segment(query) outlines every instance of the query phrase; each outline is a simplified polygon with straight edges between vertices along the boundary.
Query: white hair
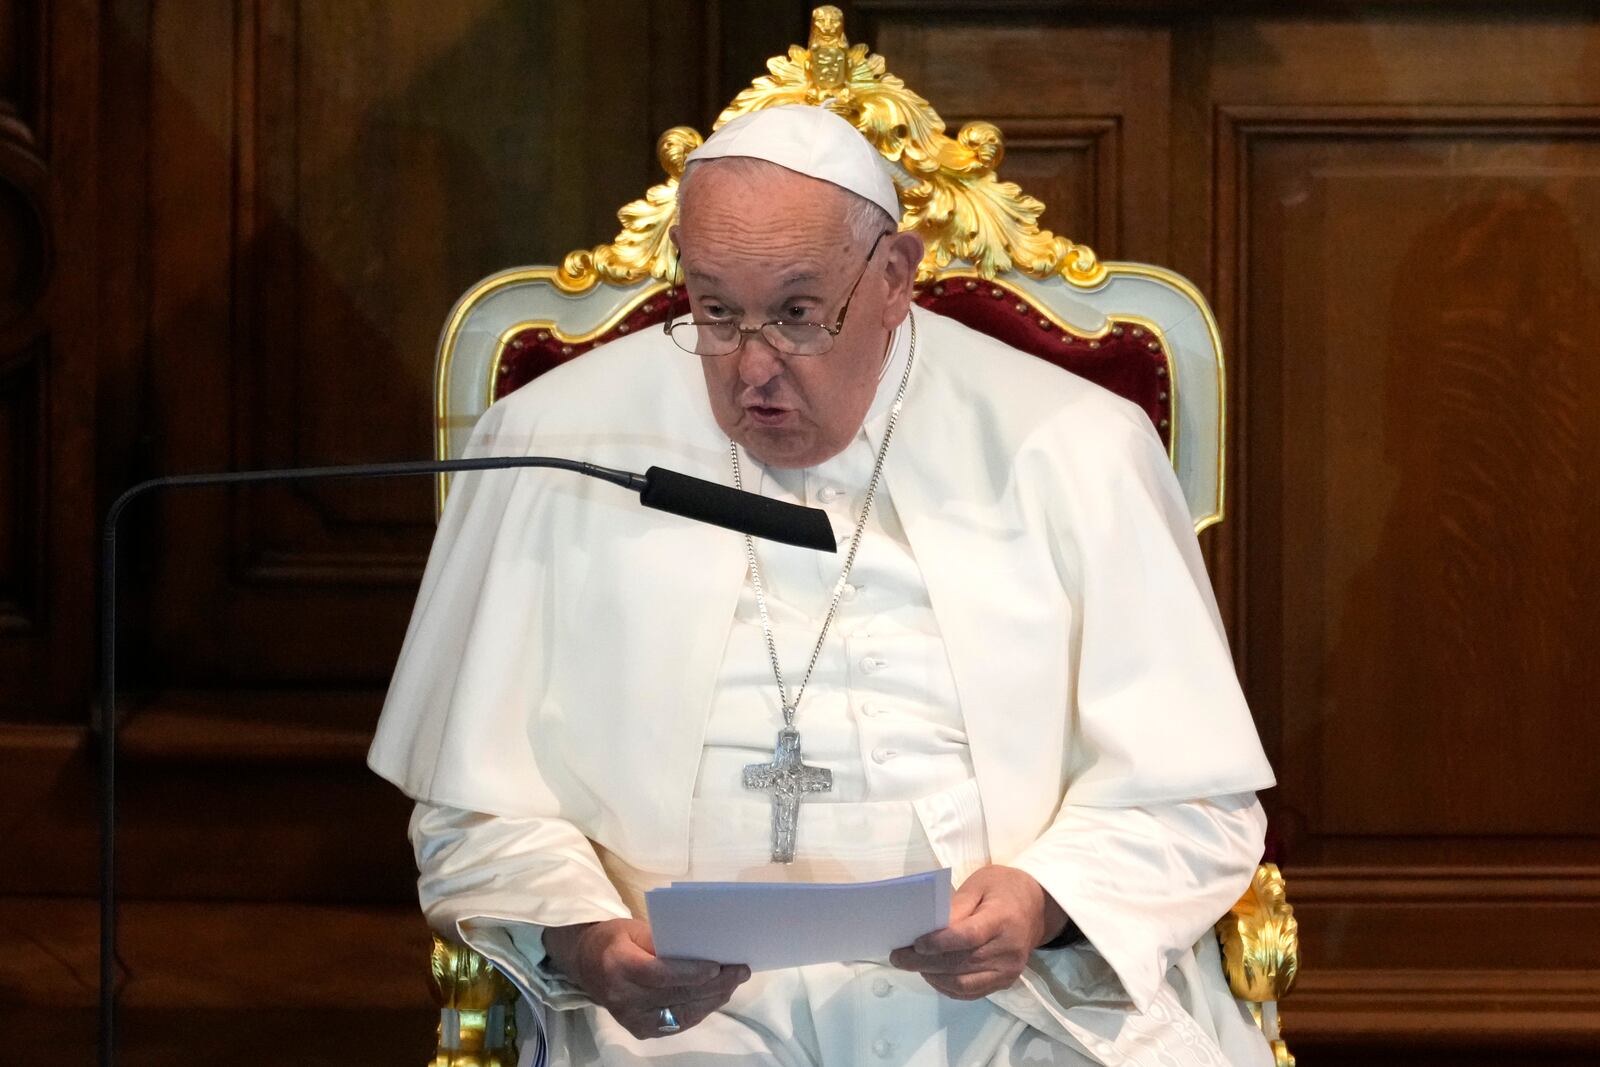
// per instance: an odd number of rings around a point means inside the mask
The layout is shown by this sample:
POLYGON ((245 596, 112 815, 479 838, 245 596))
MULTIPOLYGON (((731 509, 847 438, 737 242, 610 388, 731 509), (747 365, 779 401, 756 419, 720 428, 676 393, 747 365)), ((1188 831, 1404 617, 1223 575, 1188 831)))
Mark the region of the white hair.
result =
MULTIPOLYGON (((846 198, 843 221, 854 239, 862 243, 875 239, 881 232, 898 230, 898 220, 892 218, 880 205, 840 186, 832 186, 846 198)), ((780 165, 760 158, 733 156, 691 161, 679 181, 676 195, 680 219, 694 175, 701 167, 714 166, 726 170, 731 176, 750 181, 772 177, 772 170, 787 170, 780 165)))

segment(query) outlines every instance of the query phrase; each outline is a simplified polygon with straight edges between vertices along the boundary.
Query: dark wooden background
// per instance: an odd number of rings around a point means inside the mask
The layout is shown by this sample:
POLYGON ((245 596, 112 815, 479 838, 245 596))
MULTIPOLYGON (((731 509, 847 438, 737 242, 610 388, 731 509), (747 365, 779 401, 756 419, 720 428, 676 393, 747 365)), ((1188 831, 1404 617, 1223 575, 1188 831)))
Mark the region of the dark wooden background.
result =
MULTIPOLYGON (((1205 540, 1243 676, 1283 785, 1270 798, 1303 931, 1306 971, 1285 1015, 1303 1065, 1593 1063, 1600 1046, 1600 626, 1600 21, 1587 4, 857 1, 846 23, 949 120, 995 119, 1009 136, 1004 173, 1047 201, 1046 223, 1112 257, 1173 265, 1209 293, 1229 343, 1229 521, 1205 540)), ((299 0, 0 0, 0 1018, 18 1062, 87 1062, 95 964, 92 697, 95 524, 117 490, 155 472, 426 456, 433 343, 449 305, 478 276, 609 238, 616 208, 655 181, 654 136, 674 123, 702 128, 769 56, 804 38, 808 3, 748 0, 299 0)), ((419 483, 171 497, 129 516, 124 856, 131 1063, 422 1064, 430 1038, 403 801, 361 764, 431 534, 429 488, 419 483)))

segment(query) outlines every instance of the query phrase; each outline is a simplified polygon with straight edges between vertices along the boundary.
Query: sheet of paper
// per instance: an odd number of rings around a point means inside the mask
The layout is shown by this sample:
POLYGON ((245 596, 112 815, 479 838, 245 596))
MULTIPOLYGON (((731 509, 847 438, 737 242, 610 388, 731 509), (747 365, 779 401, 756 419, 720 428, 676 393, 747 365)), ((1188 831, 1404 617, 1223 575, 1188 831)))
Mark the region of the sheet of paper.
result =
POLYGON ((646 893, 648 913, 657 955, 665 957, 707 959, 722 963, 744 963, 756 971, 826 962, 884 959, 893 950, 948 924, 951 892, 951 871, 946 868, 900 878, 868 883, 678 883, 646 893))

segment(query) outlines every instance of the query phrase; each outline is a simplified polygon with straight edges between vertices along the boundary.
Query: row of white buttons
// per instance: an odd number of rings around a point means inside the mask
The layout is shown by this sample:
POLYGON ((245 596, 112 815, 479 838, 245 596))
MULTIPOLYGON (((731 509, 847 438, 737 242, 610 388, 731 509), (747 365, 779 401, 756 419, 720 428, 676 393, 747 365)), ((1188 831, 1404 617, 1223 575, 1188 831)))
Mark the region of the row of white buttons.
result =
MULTIPOLYGON (((896 1048, 895 1044, 885 1036, 880 1036, 872 1042, 871 1050, 878 1058, 888 1058, 895 1052, 896 1048)), ((871 990, 874 996, 880 998, 887 998, 893 993, 893 986, 887 978, 881 976, 875 978, 871 986, 871 990)))

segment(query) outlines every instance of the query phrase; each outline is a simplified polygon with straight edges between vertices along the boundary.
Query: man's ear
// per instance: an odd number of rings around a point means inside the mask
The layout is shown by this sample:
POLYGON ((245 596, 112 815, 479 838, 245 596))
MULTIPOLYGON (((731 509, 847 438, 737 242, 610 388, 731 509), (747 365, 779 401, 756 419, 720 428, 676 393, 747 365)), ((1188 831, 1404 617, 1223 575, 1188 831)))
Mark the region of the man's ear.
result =
POLYGON ((887 242, 885 277, 886 291, 883 326, 890 329, 897 327, 907 315, 914 290, 917 272, 925 251, 922 239, 914 233, 899 232, 887 242))

